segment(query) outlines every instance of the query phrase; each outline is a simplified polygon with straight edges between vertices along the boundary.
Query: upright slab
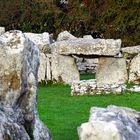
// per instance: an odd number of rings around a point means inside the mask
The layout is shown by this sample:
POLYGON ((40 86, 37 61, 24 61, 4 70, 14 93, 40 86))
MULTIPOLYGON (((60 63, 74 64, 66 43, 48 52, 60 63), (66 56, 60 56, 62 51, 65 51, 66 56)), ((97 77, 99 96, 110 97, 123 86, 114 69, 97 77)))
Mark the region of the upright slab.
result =
POLYGON ((38 82, 45 81, 46 80, 46 76, 47 64, 47 59, 44 53, 40 53, 40 64, 38 74, 38 82))
POLYGON ((131 61, 130 65, 129 78, 129 82, 135 83, 136 84, 140 84, 140 53, 134 57, 131 61))
POLYGON ((73 81, 78 80, 78 82, 80 78, 78 69, 75 63, 74 58, 73 58, 70 56, 66 56, 55 54, 53 54, 51 59, 51 63, 52 79, 54 81, 63 82, 69 84, 71 84, 73 81))
POLYGON ((104 57, 100 57, 99 59, 99 63, 98 63, 96 75, 97 83, 98 87, 103 86, 109 84, 109 85, 118 84, 122 84, 126 82, 127 82, 128 78, 127 70, 126 66, 126 62, 124 58, 118 58, 104 57))
POLYGON ((39 55, 39 51, 35 44, 26 37, 19 31, 10 31, 0 36, 0 140, 28 140, 32 139, 37 140, 51 140, 48 130, 44 125, 39 119, 36 107, 36 100, 38 89, 37 90, 38 80, 39 55))

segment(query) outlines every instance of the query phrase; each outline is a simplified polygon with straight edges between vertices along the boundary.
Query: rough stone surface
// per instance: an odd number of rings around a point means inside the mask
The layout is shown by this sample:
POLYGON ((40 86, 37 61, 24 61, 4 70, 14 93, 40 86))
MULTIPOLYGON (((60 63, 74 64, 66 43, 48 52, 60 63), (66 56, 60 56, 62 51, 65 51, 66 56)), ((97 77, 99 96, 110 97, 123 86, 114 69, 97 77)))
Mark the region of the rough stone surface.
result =
POLYGON ((38 74, 38 81, 40 82, 46 80, 46 75, 47 63, 47 59, 44 53, 40 53, 40 64, 38 74))
POLYGON ((50 140, 51 138, 47 129, 38 118, 36 107, 37 86, 38 82, 38 78, 39 56, 39 51, 33 42, 32 42, 19 31, 11 31, 7 32, 0 36, 0 140, 27 140, 31 139, 38 140, 50 140))
POLYGON ((51 59, 52 55, 50 54, 45 55, 47 56, 47 64, 46 69, 47 67, 46 72, 46 79, 47 81, 51 81, 52 80, 52 76, 51 63, 51 59))
POLYGON ((126 89, 126 85, 122 84, 118 85, 117 84, 109 85, 107 84, 102 86, 98 86, 97 83, 96 79, 89 79, 91 80, 86 80, 74 81, 71 86, 71 95, 74 96, 89 95, 93 95, 108 94, 118 94, 123 93, 126 89))
POLYGON ((73 54, 80 55, 91 55, 108 56, 113 56, 117 55, 120 51, 121 44, 121 40, 117 39, 119 40, 107 39, 108 40, 102 39, 95 39, 93 40, 80 38, 80 39, 67 40, 63 41, 59 41, 52 44, 52 52, 55 52, 62 55, 69 55, 73 54))
POLYGON ((109 106, 106 108, 92 107, 90 113, 90 117, 88 122, 87 123, 83 123, 78 129, 78 133, 79 137, 80 140, 139 140, 140 138, 140 126, 138 122, 139 122, 140 116, 140 112, 136 112, 135 110, 128 108, 124 107, 110 106, 109 106))
POLYGON ((131 61, 130 65, 129 78, 129 82, 131 82, 136 84, 140 84, 140 54, 138 54, 138 55, 134 57, 131 61))
POLYGON ((98 59, 97 58, 93 59, 82 58, 75 56, 74 57, 76 61, 76 64, 80 73, 81 74, 90 73, 88 74, 92 73, 96 73, 96 68, 98 64, 98 59))
POLYGON ((5 28, 4 27, 0 27, 0 35, 4 33, 5 33, 5 28))
POLYGON ((140 93, 140 86, 139 85, 136 85, 132 86, 132 87, 127 89, 128 92, 135 92, 140 93))
POLYGON ((80 78, 79 73, 76 65, 74 61, 74 60, 75 59, 70 56, 66 56, 60 55, 54 54, 56 55, 52 55, 51 62, 52 78, 53 81, 63 82, 69 84, 71 84, 73 81, 81 79, 80 78))
POLYGON ((71 34, 67 31, 62 31, 64 32, 59 33, 57 39, 57 41, 69 40, 74 39, 78 39, 76 37, 71 34))
POLYGON ((23 33, 33 42, 34 42, 35 45, 39 48, 40 52, 45 53, 50 53, 51 49, 50 48, 50 42, 51 44, 50 39, 49 33, 45 32, 41 34, 29 33, 23 33))
POLYGON ((112 84, 110 85, 117 84, 122 84, 126 82, 127 82, 128 78, 127 70, 126 65, 126 60, 123 58, 118 58, 100 57, 99 59, 99 63, 98 63, 96 75, 97 83, 98 86, 102 86, 108 84, 112 84))
POLYGON ((84 35, 83 38, 93 40, 95 39, 90 35, 84 35))
POLYGON ((136 54, 140 53, 140 45, 136 46, 129 47, 121 48, 121 50, 123 53, 132 54, 136 54))

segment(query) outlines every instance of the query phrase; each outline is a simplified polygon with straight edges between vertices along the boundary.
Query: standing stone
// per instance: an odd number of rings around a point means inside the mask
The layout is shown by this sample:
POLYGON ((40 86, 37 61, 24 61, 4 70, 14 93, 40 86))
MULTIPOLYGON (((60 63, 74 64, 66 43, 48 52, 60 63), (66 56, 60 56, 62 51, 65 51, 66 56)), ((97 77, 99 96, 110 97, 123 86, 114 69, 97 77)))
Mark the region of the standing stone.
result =
POLYGON ((40 52, 45 53, 50 53, 51 49, 50 48, 50 38, 49 33, 45 32, 41 34, 29 33, 23 33, 33 42, 34 42, 35 45, 39 48, 40 52))
POLYGON ((47 81, 51 81, 52 79, 52 74, 51 70, 52 72, 51 67, 51 60, 52 54, 46 54, 47 58, 47 64, 46 75, 46 79, 47 81))
POLYGON ((66 56, 54 54, 53 53, 51 65, 52 75, 52 80, 54 81, 63 82, 67 84, 71 84, 73 81, 78 80, 80 79, 79 72, 74 60, 74 58, 70 56, 66 56))
POLYGON ((39 119, 36 107, 36 100, 38 89, 37 90, 38 80, 39 55, 39 51, 35 44, 26 37, 25 37, 23 33, 19 31, 11 31, 3 34, 0 38, 0 140, 28 140, 32 139, 37 140, 50 140, 51 138, 48 129, 44 125, 39 119))
POLYGON ((121 84, 125 83, 128 79, 127 71, 126 66, 126 62, 124 58, 117 58, 105 57, 101 57, 100 59, 99 57, 99 62, 97 68, 96 76, 97 82, 98 87, 103 86, 108 84, 110 85, 117 84, 121 84))
POLYGON ((140 54, 138 54, 138 55, 134 57, 131 61, 130 65, 129 78, 129 82, 131 82, 136 84, 140 84, 140 54))
POLYGON ((38 80, 39 82, 47 80, 44 78, 46 78, 46 74, 47 64, 47 59, 44 53, 40 53, 40 64, 38 74, 38 80))
POLYGON ((140 138, 140 126, 138 122, 140 118, 140 112, 136 112, 136 111, 130 108, 113 106, 109 106, 106 108, 92 107, 90 113, 90 117, 88 122, 87 123, 83 123, 78 129, 79 140, 139 140, 140 138))

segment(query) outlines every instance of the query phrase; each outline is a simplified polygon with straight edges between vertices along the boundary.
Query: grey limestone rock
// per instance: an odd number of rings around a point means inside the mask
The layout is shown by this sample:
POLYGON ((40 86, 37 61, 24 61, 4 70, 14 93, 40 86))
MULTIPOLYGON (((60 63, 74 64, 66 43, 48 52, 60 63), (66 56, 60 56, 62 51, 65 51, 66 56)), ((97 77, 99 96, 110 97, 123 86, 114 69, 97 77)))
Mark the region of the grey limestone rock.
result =
POLYGON ((97 80, 97 84, 98 86, 102 86, 108 84, 123 84, 127 82, 128 78, 126 63, 126 60, 123 58, 118 58, 104 57, 100 57, 98 62, 99 62, 97 68, 96 76, 97 80))
POLYGON ((36 108, 36 99, 38 91, 38 78, 39 56, 39 51, 35 44, 26 37, 22 32, 18 31, 10 31, 0 36, 0 115, 0 140, 6 140, 4 139, 13 140, 27 140, 31 139, 38 140, 50 140, 51 138, 48 130, 42 123, 38 118, 38 114, 36 108))
POLYGON ((140 84, 140 53, 134 57, 131 61, 130 63, 129 76, 129 82, 135 83, 136 84, 140 84))
POLYGON ((56 42, 52 44, 52 52, 55 52, 62 55, 73 55, 71 54, 80 55, 91 55, 108 56, 113 56, 117 55, 120 51, 121 44, 121 40, 120 39, 116 40, 110 39, 104 40, 106 39, 89 39, 79 38, 77 39, 61 41, 56 42))
POLYGON ((64 32, 59 33, 57 39, 57 41, 69 40, 74 39, 78 39, 76 37, 71 34, 67 31, 62 31, 64 32))
POLYGON ((82 140, 139 140, 140 138, 140 126, 138 122, 140 118, 140 112, 138 112, 130 108, 113 106, 109 106, 106 108, 92 107, 90 111, 90 115, 89 120, 87 123, 83 123, 78 129, 79 139, 82 140))

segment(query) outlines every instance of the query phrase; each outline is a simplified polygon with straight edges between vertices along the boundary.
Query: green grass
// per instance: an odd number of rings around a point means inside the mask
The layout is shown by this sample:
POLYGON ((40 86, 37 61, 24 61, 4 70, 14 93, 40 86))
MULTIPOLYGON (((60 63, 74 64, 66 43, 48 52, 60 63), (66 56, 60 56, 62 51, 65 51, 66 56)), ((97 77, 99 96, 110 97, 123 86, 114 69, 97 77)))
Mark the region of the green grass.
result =
POLYGON ((95 79, 95 76, 97 75, 93 74, 80 74, 80 80, 84 80, 95 79))
POLYGON ((140 111, 140 94, 134 94, 114 95, 108 95, 88 96, 82 96, 74 97, 70 95, 70 87, 65 85, 49 85, 47 86, 39 86, 38 103, 38 107, 39 115, 42 121, 46 124, 50 131, 52 135, 53 140, 78 140, 77 131, 77 127, 82 123, 87 121, 89 116, 89 111, 92 106, 105 107, 111 104, 120 106, 124 106, 133 108, 139 111, 140 111))

